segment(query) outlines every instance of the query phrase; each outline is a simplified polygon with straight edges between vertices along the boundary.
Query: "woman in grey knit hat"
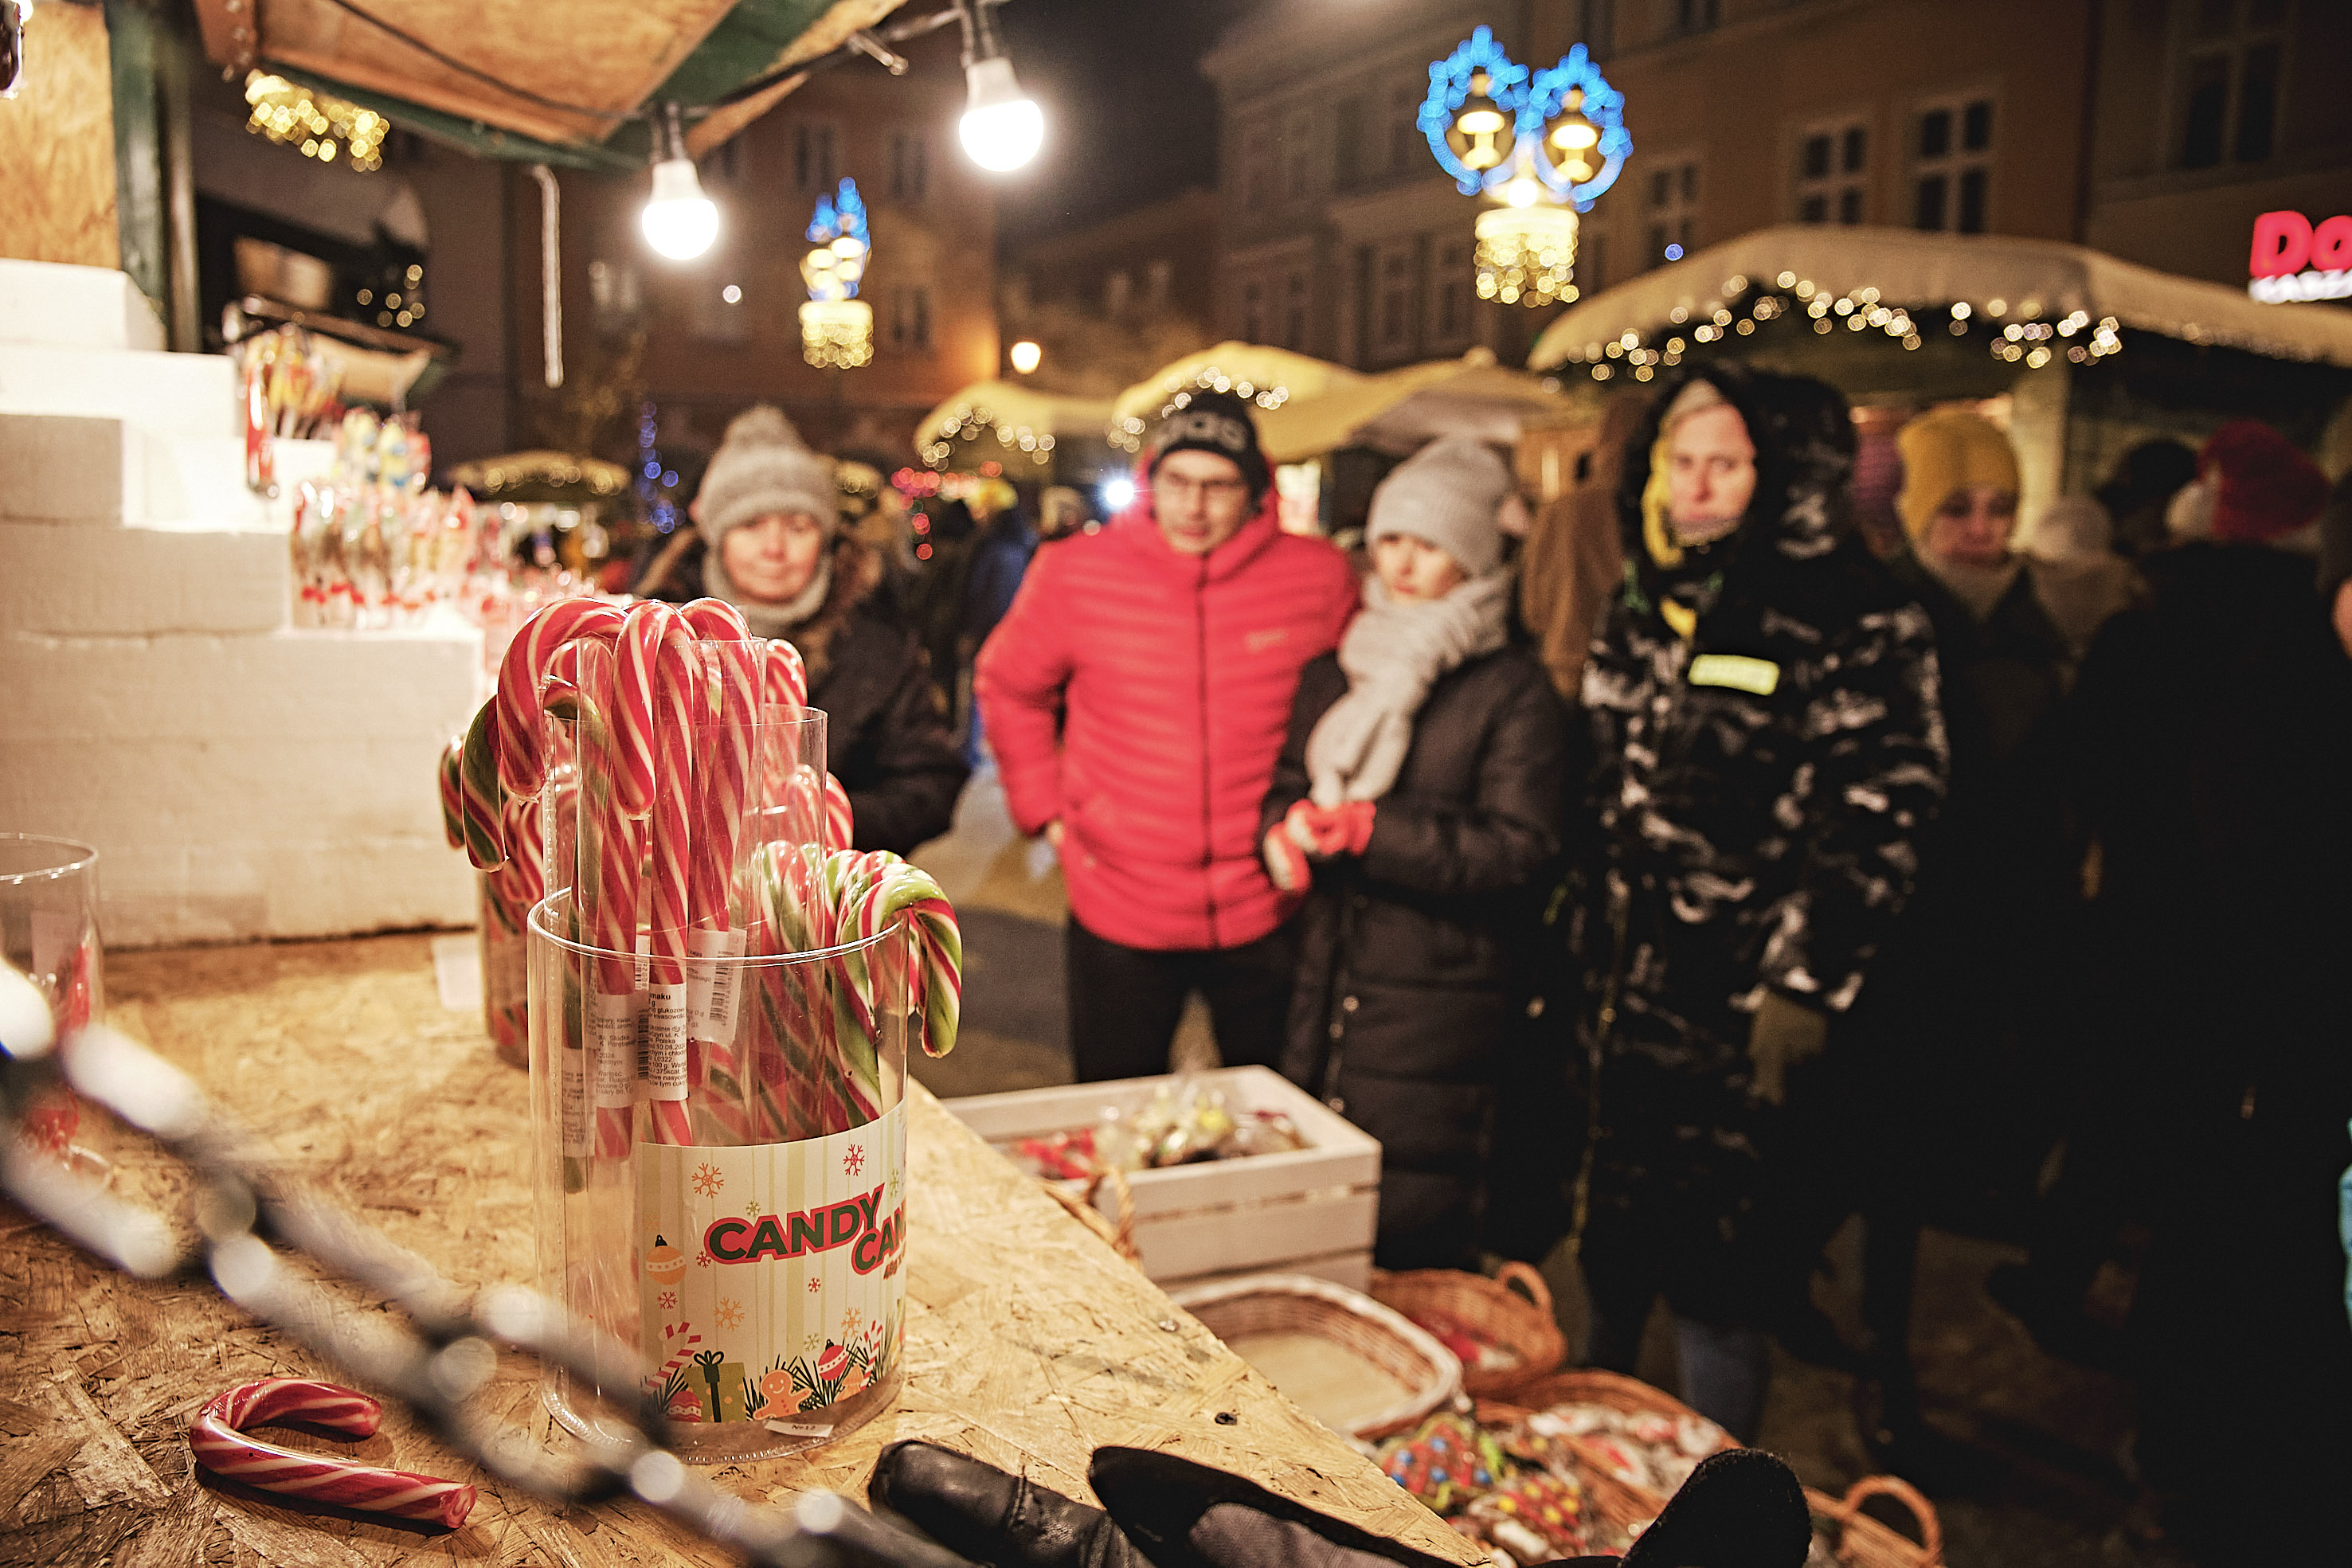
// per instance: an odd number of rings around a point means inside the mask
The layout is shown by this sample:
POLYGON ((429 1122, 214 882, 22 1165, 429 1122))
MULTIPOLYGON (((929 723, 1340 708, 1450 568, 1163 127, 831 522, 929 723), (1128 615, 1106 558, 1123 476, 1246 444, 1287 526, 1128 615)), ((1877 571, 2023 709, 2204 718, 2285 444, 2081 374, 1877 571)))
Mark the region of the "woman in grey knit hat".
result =
POLYGON ((1306 666, 1262 818, 1263 854, 1278 886, 1312 891, 1300 918, 1301 956, 1281 1070, 1383 1144, 1377 1258, 1383 1269, 1465 1268, 1485 1248, 1539 1260, 1558 1230, 1558 1218, 1541 1199, 1546 1151, 1566 1146, 1543 1114, 1563 1115, 1565 1035, 1541 1025, 1541 907, 1560 852, 1568 779, 1567 713, 1543 666, 1511 623, 1514 576, 1503 559, 1502 514, 1521 505, 1503 460, 1474 439, 1435 441, 1392 472, 1373 494, 1367 531, 1375 570, 1339 650, 1306 666))
MULTIPOLYGON (((855 847, 907 852, 947 830, 969 770, 950 733, 919 643, 893 612, 879 556, 842 524, 835 461, 810 449, 780 410, 761 404, 731 421, 688 509, 705 547, 698 572, 701 591, 737 605, 754 634, 792 641, 808 665, 810 705, 828 714, 827 760, 849 794, 856 818, 855 847)), ((693 586, 692 567, 672 572, 693 586)))

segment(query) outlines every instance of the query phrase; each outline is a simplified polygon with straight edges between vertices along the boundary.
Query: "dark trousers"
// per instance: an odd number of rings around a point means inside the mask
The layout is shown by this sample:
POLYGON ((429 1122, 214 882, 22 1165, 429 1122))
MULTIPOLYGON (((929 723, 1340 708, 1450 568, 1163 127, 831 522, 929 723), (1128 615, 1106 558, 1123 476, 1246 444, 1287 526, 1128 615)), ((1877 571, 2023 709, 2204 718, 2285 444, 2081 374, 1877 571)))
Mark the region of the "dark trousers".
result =
POLYGON ((1223 949, 1150 951, 1113 943, 1087 930, 1072 917, 1066 927, 1069 1037, 1076 1079, 1082 1082, 1167 1073, 1175 1033, 1190 992, 1198 989, 1207 1001, 1222 1061, 1226 1066, 1276 1064, 1281 1052, 1298 955, 1296 922, 1245 946, 1223 949))

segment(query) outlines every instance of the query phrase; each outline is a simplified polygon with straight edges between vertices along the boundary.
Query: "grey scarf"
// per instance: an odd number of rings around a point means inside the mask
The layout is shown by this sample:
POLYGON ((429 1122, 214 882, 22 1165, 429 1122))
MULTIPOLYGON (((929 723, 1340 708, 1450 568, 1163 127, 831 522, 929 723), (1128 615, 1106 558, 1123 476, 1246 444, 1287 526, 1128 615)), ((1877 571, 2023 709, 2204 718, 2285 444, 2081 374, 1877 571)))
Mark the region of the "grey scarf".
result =
POLYGON ((793 599, 782 604, 769 605, 748 601, 740 596, 722 565, 719 549, 713 548, 705 552, 703 571, 705 592, 736 605, 753 636, 789 639, 792 632, 815 615, 824 604, 831 587, 832 550, 829 543, 819 558, 817 569, 807 586, 793 599))
POLYGON ((1988 620, 2018 577, 2022 562, 2013 555, 2000 567, 1989 568, 1948 560, 1922 547, 1914 552, 1923 568, 1944 585, 1962 603, 1973 620, 1980 623, 1988 620))
POLYGON ((1306 758, 1313 801, 1321 806, 1381 799, 1392 786, 1412 742, 1413 720, 1436 679, 1465 662, 1501 648, 1506 641, 1513 577, 1507 569, 1459 584, 1440 601, 1402 601, 1391 599, 1375 575, 1365 581, 1365 607, 1350 624, 1337 650, 1350 689, 1322 716, 1308 738, 1306 758))

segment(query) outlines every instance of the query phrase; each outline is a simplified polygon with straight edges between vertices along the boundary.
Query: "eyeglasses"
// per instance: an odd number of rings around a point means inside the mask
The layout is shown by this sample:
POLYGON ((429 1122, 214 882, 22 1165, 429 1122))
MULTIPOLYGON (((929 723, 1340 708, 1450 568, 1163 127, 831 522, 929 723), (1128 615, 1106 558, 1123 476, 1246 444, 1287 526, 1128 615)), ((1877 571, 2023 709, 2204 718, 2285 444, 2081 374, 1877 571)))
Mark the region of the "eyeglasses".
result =
POLYGON ((1179 476, 1155 477, 1150 487, 1156 502, 1181 504, 1196 495, 1207 502, 1221 505, 1230 505, 1243 500, 1247 496, 1248 486, 1244 481, 1234 479, 1217 479, 1197 482, 1179 476))

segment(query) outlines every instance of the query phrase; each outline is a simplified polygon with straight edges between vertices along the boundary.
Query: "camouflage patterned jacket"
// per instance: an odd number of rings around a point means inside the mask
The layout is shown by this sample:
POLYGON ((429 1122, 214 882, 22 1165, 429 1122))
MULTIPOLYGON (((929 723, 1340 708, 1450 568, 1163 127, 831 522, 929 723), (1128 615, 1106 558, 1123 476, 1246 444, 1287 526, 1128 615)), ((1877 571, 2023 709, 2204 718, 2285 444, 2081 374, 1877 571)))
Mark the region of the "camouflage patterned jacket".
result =
POLYGON ((1741 1218, 1756 1203, 1759 1129, 1770 1120, 1750 1097, 1746 1044, 1753 1012, 1768 987, 1833 1015, 1851 1009, 1916 875, 1915 840, 1943 796, 1948 760, 1930 621, 1846 528, 1846 486, 1854 443, 1845 402, 1822 383, 1717 364, 1702 371, 1741 413, 1758 449, 1759 484, 1743 527, 1667 573, 1642 542, 1641 508, 1660 415, 1681 384, 1670 377, 1628 449, 1619 494, 1628 580, 1594 643, 1581 687, 1591 752, 1586 823, 1595 827, 1579 857, 1569 941, 1588 984, 1580 1026, 1596 1098, 1588 1231, 1619 1218, 1675 1256, 1690 1281, 1660 1280, 1681 1311, 1716 1317, 1697 1298, 1731 1282, 1717 1250, 1741 1243, 1741 1218), (1656 608, 1668 596, 1697 613, 1694 637, 1678 637, 1656 608))

